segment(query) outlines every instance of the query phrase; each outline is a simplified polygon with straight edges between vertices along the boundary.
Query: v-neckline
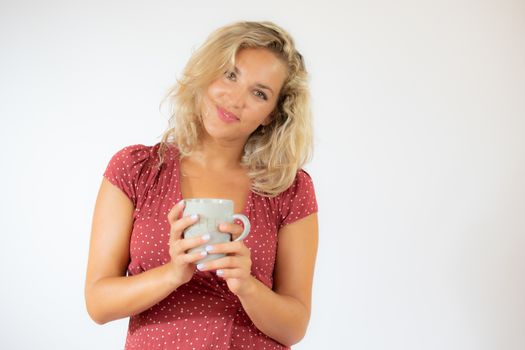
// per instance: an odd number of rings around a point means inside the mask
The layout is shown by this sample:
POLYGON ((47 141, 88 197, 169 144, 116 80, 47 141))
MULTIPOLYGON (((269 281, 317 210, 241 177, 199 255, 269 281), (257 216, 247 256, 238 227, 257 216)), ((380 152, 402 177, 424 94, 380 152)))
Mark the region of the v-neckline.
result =
MULTIPOLYGON (((185 199, 182 192, 182 173, 181 164, 180 151, 174 145, 173 147, 175 154, 175 164, 177 168, 177 177, 176 182, 178 199, 179 197, 181 201, 185 199)), ((250 185, 248 193, 245 200, 244 204, 240 213, 233 213, 236 214, 243 214, 248 217, 248 208, 250 203, 251 203, 253 192, 250 185)), ((235 208, 235 202, 234 205, 235 208)))

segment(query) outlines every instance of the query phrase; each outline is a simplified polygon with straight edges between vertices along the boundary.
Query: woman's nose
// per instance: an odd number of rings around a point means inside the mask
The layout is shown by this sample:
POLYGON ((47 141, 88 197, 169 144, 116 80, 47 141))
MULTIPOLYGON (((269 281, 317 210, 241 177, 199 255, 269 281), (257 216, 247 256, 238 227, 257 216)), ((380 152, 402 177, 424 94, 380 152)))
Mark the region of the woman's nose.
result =
POLYGON ((229 102, 231 107, 239 108, 243 108, 245 103, 245 93, 243 89, 237 88, 233 88, 228 92, 229 102))

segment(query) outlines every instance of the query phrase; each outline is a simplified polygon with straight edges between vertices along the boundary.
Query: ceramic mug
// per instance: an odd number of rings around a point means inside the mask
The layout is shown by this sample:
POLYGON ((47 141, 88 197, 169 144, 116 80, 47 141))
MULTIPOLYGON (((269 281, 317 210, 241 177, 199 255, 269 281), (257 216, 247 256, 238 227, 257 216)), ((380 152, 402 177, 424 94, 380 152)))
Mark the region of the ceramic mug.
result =
MULTIPOLYGON (((210 240, 203 245, 199 246, 188 251, 190 253, 203 251, 207 245, 211 245, 220 243, 229 242, 232 240, 231 234, 219 231, 218 226, 222 223, 232 223, 236 218, 243 222, 244 230, 242 233, 235 241, 240 241, 247 237, 250 231, 250 222, 246 216, 242 214, 233 214, 234 204, 232 200, 225 199, 203 198, 196 198, 194 199, 184 199, 185 207, 183 212, 183 216, 190 216, 194 214, 199 214, 199 220, 195 223, 185 229, 183 234, 185 238, 200 236, 206 234, 210 234, 210 240)), ((201 263, 217 259, 226 256, 222 254, 209 254, 205 257, 196 263, 201 263)))

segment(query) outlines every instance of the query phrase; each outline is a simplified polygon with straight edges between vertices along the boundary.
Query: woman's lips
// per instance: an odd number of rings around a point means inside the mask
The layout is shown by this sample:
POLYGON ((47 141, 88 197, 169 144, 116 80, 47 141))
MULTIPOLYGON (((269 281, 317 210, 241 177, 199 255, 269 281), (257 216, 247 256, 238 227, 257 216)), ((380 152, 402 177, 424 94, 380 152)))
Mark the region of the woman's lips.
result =
POLYGON ((217 106, 217 110, 219 118, 223 121, 227 123, 232 123, 240 120, 232 113, 228 111, 217 106))

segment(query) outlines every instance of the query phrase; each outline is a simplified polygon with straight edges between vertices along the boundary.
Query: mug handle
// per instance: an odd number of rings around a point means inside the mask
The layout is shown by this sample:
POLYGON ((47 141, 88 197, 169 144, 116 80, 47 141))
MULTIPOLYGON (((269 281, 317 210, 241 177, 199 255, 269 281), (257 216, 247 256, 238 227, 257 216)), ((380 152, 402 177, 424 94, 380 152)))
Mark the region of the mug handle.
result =
POLYGON ((250 231, 251 225, 250 227, 250 222, 246 216, 242 214, 233 214, 232 217, 234 219, 238 219, 242 221, 244 228, 244 230, 240 236, 236 239, 233 241, 240 241, 247 237, 250 231))

